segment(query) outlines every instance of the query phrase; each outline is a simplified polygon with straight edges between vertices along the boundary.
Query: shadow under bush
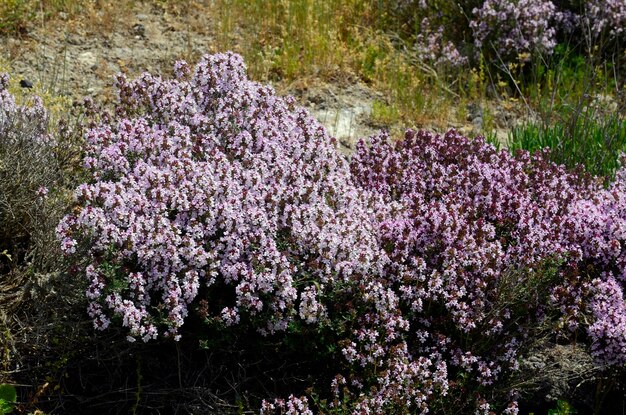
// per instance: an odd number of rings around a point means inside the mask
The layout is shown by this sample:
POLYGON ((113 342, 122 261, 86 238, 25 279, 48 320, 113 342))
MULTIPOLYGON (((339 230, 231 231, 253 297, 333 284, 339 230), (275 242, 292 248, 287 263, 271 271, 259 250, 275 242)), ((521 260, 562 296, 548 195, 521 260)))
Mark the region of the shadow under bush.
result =
POLYGON ((25 361, 29 371, 17 373, 16 382, 33 385, 32 388, 19 387, 23 410, 40 409, 47 413, 154 413, 159 410, 163 413, 256 413, 252 408, 260 408, 262 400, 272 396, 286 396, 297 391, 304 395, 309 388, 326 389, 325 380, 334 376, 335 364, 334 356, 319 350, 318 333, 300 331, 299 334, 263 337, 251 329, 207 330, 206 323, 199 318, 191 318, 186 323, 182 338, 178 343, 167 339, 149 343, 129 343, 121 330, 113 329, 96 336, 87 320, 64 323, 56 321, 51 333, 39 333, 50 339, 51 344, 44 349, 40 343, 30 351, 38 354, 39 358, 25 361), (42 390, 43 381, 49 385, 42 390))

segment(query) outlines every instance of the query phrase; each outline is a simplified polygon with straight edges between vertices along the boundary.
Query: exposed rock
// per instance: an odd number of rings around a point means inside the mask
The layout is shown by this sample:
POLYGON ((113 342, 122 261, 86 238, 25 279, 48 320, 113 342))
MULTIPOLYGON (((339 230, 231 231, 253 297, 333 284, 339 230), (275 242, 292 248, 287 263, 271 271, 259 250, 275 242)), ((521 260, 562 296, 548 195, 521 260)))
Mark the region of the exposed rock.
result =
POLYGON ((374 100, 380 95, 364 84, 356 83, 346 86, 325 84, 313 87, 306 86, 302 87, 294 87, 284 92, 295 96, 303 106, 327 128, 330 135, 337 139, 343 152, 348 153, 353 150, 358 140, 374 134, 378 130, 370 125, 369 120, 374 100))
POLYGON ((79 54, 76 59, 77 59, 78 63, 84 68, 90 68, 97 64, 97 58, 95 54, 90 51, 86 51, 79 54))
POLYGON ((479 131, 482 130, 483 124, 483 118, 480 116, 478 116, 473 119, 472 118, 472 123, 475 129, 479 131))

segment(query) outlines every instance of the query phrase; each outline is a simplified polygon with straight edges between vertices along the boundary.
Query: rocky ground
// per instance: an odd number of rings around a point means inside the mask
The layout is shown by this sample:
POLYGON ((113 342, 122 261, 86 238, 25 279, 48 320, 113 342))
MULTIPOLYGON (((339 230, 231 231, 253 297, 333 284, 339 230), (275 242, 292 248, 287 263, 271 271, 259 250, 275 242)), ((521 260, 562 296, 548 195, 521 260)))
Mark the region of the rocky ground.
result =
POLYGON ((136 8, 124 16, 111 15, 114 11, 100 10, 82 19, 65 19, 63 14, 60 19, 31 28, 27 35, 18 38, 12 37, 6 39, 6 47, 0 51, 2 59, 7 62, 12 74, 39 83, 44 87, 72 97, 97 96, 106 101, 112 97, 112 76, 119 72, 126 72, 132 75, 147 71, 158 74, 169 74, 175 60, 192 58, 211 51, 212 35, 209 31, 192 31, 185 20, 178 16, 170 14, 161 9, 138 3, 136 8), (102 21, 106 17, 109 21, 102 21))

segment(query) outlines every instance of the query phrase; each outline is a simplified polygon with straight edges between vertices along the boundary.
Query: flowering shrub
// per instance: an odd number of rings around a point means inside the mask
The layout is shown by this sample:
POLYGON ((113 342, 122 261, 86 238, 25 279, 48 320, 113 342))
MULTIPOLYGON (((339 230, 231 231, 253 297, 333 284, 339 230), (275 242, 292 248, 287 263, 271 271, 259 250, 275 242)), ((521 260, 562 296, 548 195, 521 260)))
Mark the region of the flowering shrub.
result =
POLYGON ((576 232, 580 232, 581 245, 584 257, 593 258, 596 274, 589 287, 592 296, 588 306, 593 322, 588 330, 592 343, 592 355, 607 365, 626 365, 626 305, 624 291, 626 284, 626 254, 624 237, 626 228, 626 170, 622 169, 618 173, 615 181, 608 189, 600 191, 589 200, 577 202, 574 213, 582 219, 576 232))
POLYGON ((471 21, 470 26, 473 31, 475 44, 479 49, 484 45, 492 45, 504 58, 514 57, 518 54, 538 51, 542 53, 551 53, 556 45, 556 33, 555 24, 556 8, 552 1, 540 0, 521 0, 517 1, 503 0, 486 0, 481 7, 473 9, 474 20, 471 21))
POLYGON ((421 23, 421 28, 420 32, 417 36, 416 41, 415 48, 420 59, 438 65, 447 65, 453 67, 467 65, 469 62, 467 58, 460 53, 452 42, 444 40, 444 31, 442 25, 436 30, 432 30, 428 18, 424 18, 421 23))
POLYGON ((585 2, 584 16, 580 23, 586 24, 595 36, 599 36, 603 34, 607 34, 612 37, 622 37, 626 29, 626 0, 592 0, 585 2))
POLYGON ((505 413, 517 413, 516 398, 497 395, 495 403, 484 400, 494 395, 496 382, 516 366, 530 336, 560 324, 564 336, 587 329, 595 357, 605 364, 624 362, 624 344, 611 325, 623 325, 622 225, 624 221, 623 178, 607 191, 589 177, 547 162, 545 156, 513 155, 497 151, 481 139, 469 140, 452 131, 443 137, 409 131, 404 140, 393 147, 383 133, 372 138, 371 147, 361 142, 350 163, 340 156, 324 128, 291 100, 278 98, 271 88, 248 81, 241 57, 230 53, 204 57, 193 72, 183 61, 176 64, 174 81, 146 74, 133 81, 118 77, 119 102, 114 114, 89 131, 86 164, 92 179, 76 189, 77 207, 56 228, 64 251, 80 265, 88 281, 89 314, 100 331, 113 323, 127 327, 130 341, 180 336, 180 330, 191 310, 198 308, 207 323, 223 327, 246 326, 270 336, 304 328, 332 334, 330 342, 339 345, 333 357, 337 373, 323 402, 295 396, 263 402, 263 412, 310 413, 314 408, 357 413, 423 412, 460 404, 485 414, 507 401, 505 413), (464 396, 460 403, 447 396, 464 396))
POLYGON ((120 101, 115 122, 103 124, 87 133, 89 148, 85 164, 93 173, 94 182, 80 186, 75 193, 83 210, 68 217, 58 227, 65 253, 73 253, 81 241, 90 240, 89 263, 85 271, 90 283, 87 295, 92 301, 89 311, 97 327, 104 330, 114 316, 130 329, 131 336, 149 340, 163 333, 175 337, 201 287, 228 286, 232 300, 211 303, 210 316, 226 325, 238 324, 243 313, 259 322, 259 330, 270 333, 285 329, 290 320, 299 317, 310 324, 324 318, 325 310, 319 299, 327 288, 357 272, 369 272, 378 259, 373 226, 365 218, 369 215, 359 193, 349 185, 349 171, 344 160, 337 154, 324 129, 303 110, 294 108, 293 101, 279 99, 271 89, 246 80, 241 57, 231 54, 206 57, 191 75, 184 62, 177 65, 177 80, 165 81, 147 74, 132 83, 119 77, 120 101))
MULTIPOLYGON (((420 322, 426 326, 418 332, 419 341, 425 344, 435 335, 438 352, 451 351, 452 356, 467 356, 467 351, 461 348, 454 350, 455 341, 449 335, 453 323, 456 332, 470 334, 477 330, 484 336, 476 345, 492 336, 505 336, 504 346, 486 361, 483 356, 473 358, 481 382, 490 384, 506 365, 516 366, 515 357, 525 325, 514 325, 516 302, 525 297, 525 312, 544 314, 546 305, 559 311, 561 324, 573 331, 590 315, 595 323, 585 328, 591 338, 593 355, 603 364, 624 364, 626 357, 624 342, 624 271, 626 263, 623 247, 626 221, 624 171, 619 172, 617 181, 606 191, 590 177, 573 173, 546 161, 544 154, 531 157, 525 152, 513 157, 505 152, 498 153, 480 139, 470 141, 452 131, 443 138, 426 133, 408 132, 406 138, 394 148, 381 136, 374 138, 371 147, 360 145, 352 162, 352 170, 359 185, 380 193, 389 202, 401 203, 406 210, 381 223, 382 242, 392 260, 389 274, 398 277, 400 299, 412 310, 420 312, 420 322), (557 258, 555 278, 546 280, 530 278, 534 271, 544 268, 557 258), (442 308, 428 318, 422 313, 426 302, 432 307, 434 301, 442 308), (512 270, 528 270, 529 274, 516 277, 512 270), (536 290, 531 299, 521 292, 527 290, 536 290), (405 281, 417 281, 416 285, 407 285, 405 281)), ((418 327, 411 321, 412 330, 418 327)))
POLYGON ((454 66, 466 64, 465 54, 469 56, 467 45, 472 42, 477 49, 473 55, 481 53, 499 62, 498 56, 493 55, 494 50, 505 63, 515 60, 528 60, 533 53, 551 54, 558 43, 563 41, 567 44, 573 33, 587 37, 591 44, 597 45, 598 41, 623 37, 626 20, 626 0, 595 0, 582 2, 541 0, 465 0, 461 2, 446 0, 399 0, 392 3, 391 13, 407 26, 415 29, 415 48, 420 59, 439 64, 443 63, 454 66))
POLYGON ((477 0, 472 0, 461 5, 452 0, 436 0, 432 1, 418 0, 399 0, 386 3, 387 9, 384 13, 393 17, 393 23, 399 27, 411 30, 406 35, 414 35, 413 48, 418 59, 424 62, 441 67, 457 67, 469 64, 469 60, 465 53, 463 38, 467 23, 463 10, 471 6, 477 0))

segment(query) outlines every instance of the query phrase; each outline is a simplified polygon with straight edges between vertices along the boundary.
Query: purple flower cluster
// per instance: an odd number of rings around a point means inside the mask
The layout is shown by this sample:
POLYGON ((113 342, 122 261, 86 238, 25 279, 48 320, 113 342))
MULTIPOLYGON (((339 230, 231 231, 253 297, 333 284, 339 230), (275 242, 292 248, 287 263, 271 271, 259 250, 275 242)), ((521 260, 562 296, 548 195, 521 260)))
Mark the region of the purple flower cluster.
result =
POLYGON ((459 2, 451 0, 426 1, 422 0, 398 0, 391 3, 391 13, 408 26, 416 28, 414 47, 417 57, 422 61, 437 65, 454 66, 466 65, 469 57, 476 57, 482 54, 489 60, 504 64, 514 61, 528 61, 534 53, 551 54, 559 42, 568 43, 572 35, 585 37, 588 46, 598 46, 617 39, 623 39, 626 32, 626 0, 593 0, 582 2, 568 2, 549 0, 476 0, 459 2), (471 43, 475 46, 472 53, 471 43))
POLYGON ((260 413, 262 415, 273 414, 278 411, 280 414, 289 415, 313 415, 313 412, 309 408, 308 398, 304 397, 298 398, 291 394, 287 400, 281 399, 277 399, 272 403, 267 401, 263 401, 260 413))
MULTIPOLYGON (((557 311, 566 330, 587 329, 596 358, 610 365, 626 358, 623 283, 626 172, 607 190, 589 178, 550 163, 543 157, 499 152, 479 138, 470 140, 452 131, 444 136, 409 131, 394 147, 383 133, 372 138, 370 147, 361 142, 349 164, 341 155, 323 127, 290 99, 278 98, 272 89, 247 80, 242 57, 231 53, 205 56, 193 71, 183 61, 175 65, 174 81, 145 74, 133 81, 118 77, 119 102, 114 115, 89 131, 86 164, 93 178, 76 189, 77 207, 57 227, 63 250, 81 264, 88 282, 89 313, 97 330, 114 323, 128 327, 130 341, 179 336, 180 329, 193 306, 202 300, 207 321, 227 326, 247 324, 266 335, 284 332, 293 321, 311 327, 336 327, 340 341, 337 375, 330 383, 334 409, 349 401, 355 413, 384 413, 402 408, 423 413, 468 381, 489 389, 505 371, 515 369, 526 338, 538 323, 557 311)), ((310 413, 308 399, 292 397, 263 404, 264 412, 310 413)), ((475 410, 490 411, 490 404, 481 397, 475 398, 475 410)), ((506 413, 517 414, 517 404, 511 401, 506 413)))
POLYGON ((480 48, 486 45, 492 45, 504 59, 532 52, 551 53, 556 45, 558 32, 569 33, 577 30, 593 39, 603 35, 614 38, 623 36, 626 25, 626 0, 600 0, 586 1, 582 9, 559 8, 551 0, 485 0, 481 6, 473 9, 473 19, 470 23, 474 38, 475 45, 480 48))
POLYGON ((380 261, 373 224, 366 218, 374 215, 350 181, 348 164, 336 151, 325 130, 304 111, 295 107, 293 101, 276 97, 272 89, 246 80, 244 63, 237 54, 206 56, 192 74, 183 62, 176 65, 177 80, 168 81, 146 74, 134 81, 118 78, 120 95, 115 122, 107 122, 87 132, 88 147, 84 165, 93 173, 93 182, 81 185, 75 192, 81 212, 66 217, 57 229, 66 253, 74 253, 82 241, 89 244, 87 273, 91 315, 98 329, 107 327, 111 317, 118 317, 134 337, 150 340, 161 334, 176 336, 201 286, 226 285, 232 291, 234 302, 210 308, 211 316, 230 326, 239 322, 242 314, 260 317, 262 333, 284 330, 290 320, 298 317, 311 324, 325 317, 324 305, 318 299, 329 286, 375 269, 380 261))
POLYGON ((34 145, 53 146, 54 144, 53 139, 47 134, 48 124, 48 113, 43 104, 41 98, 37 96, 33 96, 31 101, 26 105, 17 105, 15 98, 8 90, 10 77, 6 74, 0 74, 0 135, 5 142, 19 140, 24 136, 27 135, 35 140, 34 145), (29 129, 26 131, 21 131, 19 127, 29 129))
POLYGON ((417 313, 419 319, 409 321, 418 343, 437 345, 433 350, 450 352, 451 363, 459 367, 473 367, 481 383, 490 385, 504 369, 516 367, 517 350, 524 333, 517 320, 515 295, 525 298, 525 312, 541 316, 550 307, 560 313, 561 323, 570 330, 586 329, 592 341, 592 352, 601 363, 610 365, 626 363, 626 311, 623 292, 626 279, 626 173, 621 169, 613 186, 606 190, 590 177, 572 172, 549 162, 543 153, 530 157, 527 152, 512 156, 506 152, 498 152, 480 138, 469 140, 450 130, 444 137, 409 131, 403 141, 393 147, 383 134, 373 138, 371 147, 360 144, 352 162, 353 179, 364 188, 379 193, 388 202, 402 205, 390 218, 380 223, 381 243, 391 258, 386 278, 396 281, 398 294, 407 309, 417 313), (450 336, 449 332, 482 333, 482 341, 488 341, 489 337, 500 338, 501 347, 491 356, 478 356, 471 350, 465 350, 450 336), (541 282, 530 277, 557 258, 556 276, 541 288, 528 285, 541 282), (522 294, 530 289, 549 291, 549 298, 534 293, 531 299, 522 294), (593 323, 588 327, 581 327, 590 316, 593 323), (438 304, 437 312, 431 315, 433 304, 438 304))
POLYGON ((626 365, 626 304, 623 293, 623 284, 618 283, 615 279, 610 277, 606 282, 599 279, 593 279, 593 297, 590 303, 590 308, 593 314, 594 323, 587 329, 593 341, 592 352, 596 357, 609 365, 626 365))
POLYGON ((444 40, 444 29, 442 25, 436 30, 432 30, 429 18, 424 18, 421 23, 421 29, 416 38, 416 42, 414 47, 417 53, 418 58, 424 61, 437 65, 442 65, 456 67, 469 64, 468 58, 462 55, 456 47, 453 42, 444 40))
POLYGON ((608 33, 611 37, 619 37, 623 36, 626 30, 626 0, 590 0, 585 3, 585 12, 581 20, 587 26, 594 35, 598 36, 604 33, 608 33))
POLYGON ((534 51, 545 53, 550 53, 556 45, 556 30, 555 25, 556 7, 550 0, 521 0, 517 1, 503 0, 485 0, 481 7, 473 9, 474 19, 470 22, 470 26, 473 31, 475 45, 480 49, 483 45, 492 46, 504 57, 508 58, 517 54, 534 51))

